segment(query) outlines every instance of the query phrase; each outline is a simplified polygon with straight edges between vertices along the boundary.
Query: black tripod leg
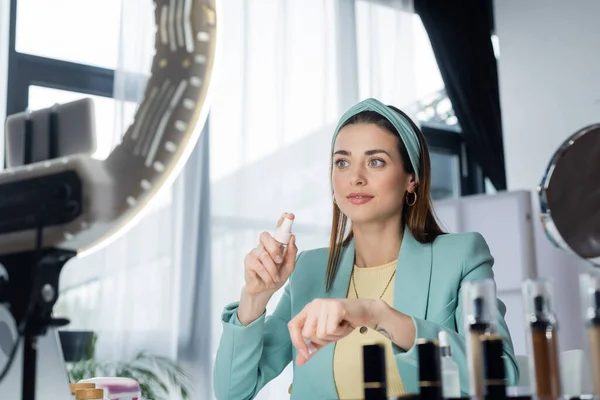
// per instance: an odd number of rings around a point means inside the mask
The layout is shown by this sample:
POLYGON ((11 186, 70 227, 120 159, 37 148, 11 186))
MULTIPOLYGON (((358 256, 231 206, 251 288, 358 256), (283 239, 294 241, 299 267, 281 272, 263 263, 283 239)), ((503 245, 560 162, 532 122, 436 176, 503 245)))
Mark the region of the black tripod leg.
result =
POLYGON ((37 336, 26 335, 24 342, 23 374, 22 381, 22 400, 35 400, 36 376, 37 354, 37 336))

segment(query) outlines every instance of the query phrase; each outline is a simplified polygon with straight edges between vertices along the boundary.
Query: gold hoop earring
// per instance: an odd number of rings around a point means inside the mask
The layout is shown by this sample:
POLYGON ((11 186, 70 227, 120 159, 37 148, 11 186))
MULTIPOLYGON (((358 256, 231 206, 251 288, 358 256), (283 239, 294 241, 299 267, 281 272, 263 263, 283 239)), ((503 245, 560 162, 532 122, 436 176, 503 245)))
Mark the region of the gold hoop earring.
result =
POLYGON ((405 199, 406 203, 409 207, 411 207, 415 205, 417 200, 417 196, 416 192, 411 193, 409 192, 408 192, 405 199), (412 201, 409 201, 409 195, 412 194, 413 196, 413 197, 412 201))

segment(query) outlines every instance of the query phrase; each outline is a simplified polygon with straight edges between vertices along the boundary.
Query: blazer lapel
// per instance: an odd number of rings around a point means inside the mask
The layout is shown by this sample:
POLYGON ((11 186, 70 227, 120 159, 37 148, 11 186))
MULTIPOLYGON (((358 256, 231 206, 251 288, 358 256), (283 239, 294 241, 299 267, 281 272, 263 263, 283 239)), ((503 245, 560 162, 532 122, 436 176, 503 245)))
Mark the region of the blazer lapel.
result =
POLYGON ((398 259, 397 271, 395 279, 394 292, 394 308, 401 312, 414 317, 422 319, 426 318, 429 295, 432 266, 432 248, 431 243, 424 244, 417 241, 412 235, 409 229, 405 228, 404 234, 398 259))
POLYGON ((354 264, 355 252, 354 240, 352 239, 345 249, 343 251, 340 261, 339 269, 338 270, 331 289, 326 295, 326 297, 333 298, 346 298, 349 287, 350 280, 354 264))
MULTIPOLYGON (((432 269, 432 248, 431 243, 419 243, 412 235, 409 229, 405 228, 404 234, 398 258, 397 272, 395 280, 394 293, 394 308, 406 314, 422 319, 426 317, 432 269)), ((351 240, 342 255, 338 272, 331 289, 328 293, 324 293, 324 297, 331 298, 346 298, 355 257, 355 251, 354 240, 351 240)))

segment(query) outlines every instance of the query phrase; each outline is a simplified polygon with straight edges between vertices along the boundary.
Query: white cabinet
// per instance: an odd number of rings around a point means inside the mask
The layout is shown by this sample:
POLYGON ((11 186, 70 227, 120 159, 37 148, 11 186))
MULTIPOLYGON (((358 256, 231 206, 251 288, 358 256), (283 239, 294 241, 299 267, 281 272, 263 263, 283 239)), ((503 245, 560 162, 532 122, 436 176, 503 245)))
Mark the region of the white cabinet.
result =
POLYGON ((506 318, 517 354, 526 354, 524 318, 521 291, 521 281, 536 276, 535 249, 532 222, 532 200, 530 191, 515 191, 488 195, 467 196, 457 199, 434 202, 434 210, 444 229, 450 233, 471 232, 479 232, 485 237, 495 261, 494 270, 498 296, 507 306, 506 318))

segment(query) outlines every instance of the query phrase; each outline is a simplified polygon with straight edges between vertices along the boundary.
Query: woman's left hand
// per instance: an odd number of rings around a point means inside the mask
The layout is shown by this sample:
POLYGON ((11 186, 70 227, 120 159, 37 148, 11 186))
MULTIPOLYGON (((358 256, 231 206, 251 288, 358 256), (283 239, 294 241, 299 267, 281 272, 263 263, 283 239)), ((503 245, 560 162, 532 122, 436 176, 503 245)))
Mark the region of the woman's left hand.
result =
POLYGON ((358 299, 316 299, 305 306, 303 310, 288 323, 292 343, 298 350, 298 355, 296 359, 297 365, 303 365, 317 350, 330 343, 341 339, 349 334, 358 326, 366 326, 374 329, 378 323, 378 317, 382 304, 382 300, 358 299), (305 343, 305 339, 309 340, 310 344, 305 343))

